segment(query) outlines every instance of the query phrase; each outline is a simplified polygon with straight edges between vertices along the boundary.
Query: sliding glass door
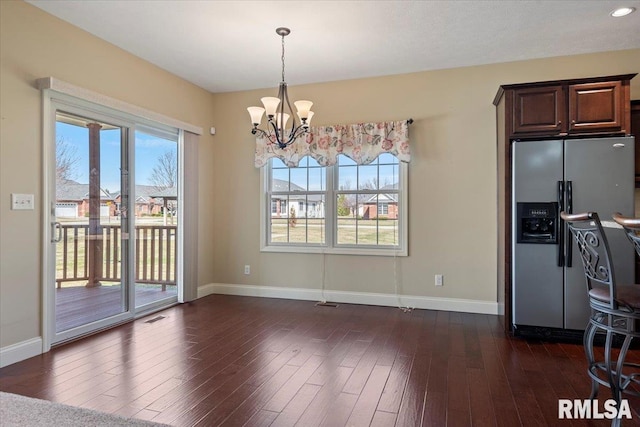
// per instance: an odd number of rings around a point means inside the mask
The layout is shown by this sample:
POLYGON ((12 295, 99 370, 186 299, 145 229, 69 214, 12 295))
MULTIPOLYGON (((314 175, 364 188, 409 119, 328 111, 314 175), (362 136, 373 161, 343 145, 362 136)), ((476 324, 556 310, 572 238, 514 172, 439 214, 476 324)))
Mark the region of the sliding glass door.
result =
POLYGON ((59 109, 55 114, 55 173, 54 186, 55 204, 51 211, 52 243, 55 254, 55 276, 51 283, 55 288, 55 334, 62 340, 88 331, 87 324, 99 327, 127 319, 130 315, 128 279, 130 268, 129 258, 130 236, 125 206, 129 201, 128 171, 128 127, 96 117, 88 117, 59 109))
POLYGON ((181 251, 178 236, 180 222, 178 182, 180 178, 179 153, 179 134, 176 129, 151 125, 62 102, 53 102, 53 149, 48 150, 50 169, 48 198, 51 204, 47 222, 49 229, 45 256, 48 260, 47 288, 49 344, 66 341, 132 319, 136 316, 177 302, 180 284, 181 251))
POLYGON ((150 128, 138 127, 135 133, 135 235, 136 240, 135 261, 135 300, 136 308, 151 307, 167 300, 177 300, 177 278, 178 258, 181 254, 178 247, 178 135, 150 128))

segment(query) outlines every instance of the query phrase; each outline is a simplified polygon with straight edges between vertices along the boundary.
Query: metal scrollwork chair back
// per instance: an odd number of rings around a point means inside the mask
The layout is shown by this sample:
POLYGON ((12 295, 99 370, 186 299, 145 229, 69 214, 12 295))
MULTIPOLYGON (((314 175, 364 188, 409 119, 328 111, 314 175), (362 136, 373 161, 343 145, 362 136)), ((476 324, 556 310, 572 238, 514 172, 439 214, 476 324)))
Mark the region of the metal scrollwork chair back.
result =
POLYGON ((625 217, 620 213, 614 213, 613 216, 614 221, 623 227, 627 236, 634 246, 637 253, 640 255, 640 218, 635 218, 625 217))
MULTIPOLYGON (((609 386, 619 409, 623 395, 640 396, 636 388, 640 386, 640 365, 625 362, 626 355, 634 338, 640 338, 640 333, 635 326, 640 320, 640 286, 629 284, 617 285, 607 238, 597 213, 591 212, 572 214, 561 212, 560 216, 566 223, 578 247, 583 264, 591 313, 590 319, 584 333, 583 343, 588 365, 588 373, 592 383, 590 399, 597 397, 599 385, 609 386), (597 332, 606 334, 605 343, 604 360, 595 360, 594 341, 597 332), (612 351, 614 337, 623 338, 617 359, 612 351)), ((625 232, 640 253, 640 236, 636 233, 640 228, 640 220, 638 220, 636 230, 631 234, 627 229, 630 223, 626 223, 625 232)), ((618 427, 620 420, 614 419, 611 424, 618 427)), ((617 223, 622 217, 617 217, 613 216, 617 223)))
POLYGON ((605 306, 614 310, 618 308, 616 297, 616 283, 610 253, 609 245, 597 213, 592 212, 577 214, 561 214, 574 238, 577 244, 582 261, 587 284, 587 290, 590 296, 598 295, 602 298, 597 298, 592 303, 605 306))

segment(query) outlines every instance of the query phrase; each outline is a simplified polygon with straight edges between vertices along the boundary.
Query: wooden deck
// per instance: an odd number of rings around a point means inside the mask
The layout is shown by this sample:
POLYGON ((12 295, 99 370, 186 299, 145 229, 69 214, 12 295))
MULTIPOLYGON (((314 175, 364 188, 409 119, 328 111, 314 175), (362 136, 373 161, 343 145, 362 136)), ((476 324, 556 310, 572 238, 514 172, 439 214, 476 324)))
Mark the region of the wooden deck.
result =
MULTIPOLYGON (((82 286, 66 286, 55 290, 56 302, 56 331, 60 332, 91 322, 109 317, 123 312, 121 286, 106 285, 90 288, 82 286)), ((166 292, 162 290, 162 285, 141 285, 136 284, 136 304, 140 306, 166 298, 172 297, 177 295, 175 286, 167 286, 166 292)))
MULTIPOLYGON (((178 305, 153 315, 153 323, 144 318, 54 349, 49 353, 0 369, 0 390, 77 406, 180 426, 391 426, 610 426, 610 420, 558 420, 558 399, 585 399, 591 392, 582 345, 506 337, 499 316, 420 310, 405 313, 396 308, 341 304, 336 308, 314 306, 314 302, 212 295, 187 304, 178 305)), ((624 427, 640 425, 639 414, 623 422, 624 427)), ((628 361, 640 362, 640 350, 631 350, 628 361)), ((611 394, 604 388, 599 399, 607 399, 611 394)), ((640 409, 637 399, 630 404, 640 409)))

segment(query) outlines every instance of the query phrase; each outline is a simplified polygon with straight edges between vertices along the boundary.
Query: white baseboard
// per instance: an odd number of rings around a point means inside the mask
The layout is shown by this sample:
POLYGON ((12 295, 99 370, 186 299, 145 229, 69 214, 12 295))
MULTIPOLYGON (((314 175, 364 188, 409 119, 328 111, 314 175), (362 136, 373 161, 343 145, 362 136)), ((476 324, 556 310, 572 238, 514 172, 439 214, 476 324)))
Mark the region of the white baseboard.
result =
MULTIPOLYGON (((395 307, 399 306, 423 309, 498 315, 499 311, 498 302, 461 299, 400 295, 389 294, 324 290, 324 296, 327 301, 345 303, 372 305, 395 307)), ((317 289, 273 287, 269 286, 237 285, 212 283, 198 287, 198 298, 213 294, 219 294, 260 297, 318 301, 322 300, 322 292, 317 289)))
POLYGON ((18 343, 0 348, 0 368, 16 363, 41 354, 43 349, 42 344, 42 337, 37 337, 18 343))

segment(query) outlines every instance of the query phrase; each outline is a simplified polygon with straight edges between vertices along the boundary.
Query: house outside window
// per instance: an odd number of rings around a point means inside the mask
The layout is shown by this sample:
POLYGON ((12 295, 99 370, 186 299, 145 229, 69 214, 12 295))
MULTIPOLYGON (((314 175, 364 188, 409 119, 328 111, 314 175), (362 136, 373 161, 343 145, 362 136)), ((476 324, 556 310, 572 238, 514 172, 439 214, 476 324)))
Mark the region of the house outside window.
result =
POLYGON ((265 192, 263 203, 271 208, 263 220, 261 244, 263 251, 286 252, 313 252, 405 256, 407 252, 407 171, 407 164, 399 162, 395 156, 384 152, 370 164, 360 165, 344 155, 339 155, 337 165, 322 167, 312 157, 304 157, 297 167, 287 167, 280 159, 272 158, 264 168, 263 177, 265 192), (277 202, 282 207, 278 210, 273 209, 277 202))

